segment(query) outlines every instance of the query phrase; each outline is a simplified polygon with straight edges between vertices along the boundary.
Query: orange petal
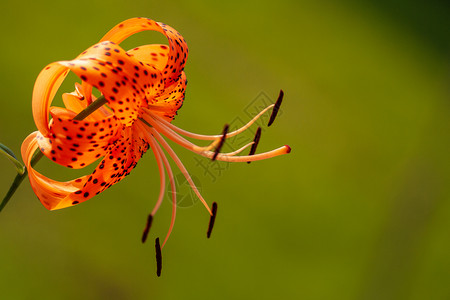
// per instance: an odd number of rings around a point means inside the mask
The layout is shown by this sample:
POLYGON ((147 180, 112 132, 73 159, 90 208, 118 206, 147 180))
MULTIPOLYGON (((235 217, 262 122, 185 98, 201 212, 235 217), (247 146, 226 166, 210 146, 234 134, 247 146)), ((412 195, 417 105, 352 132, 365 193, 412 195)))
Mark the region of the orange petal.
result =
POLYGON ((59 209, 73 205, 69 197, 72 193, 80 189, 87 180, 89 176, 85 176, 66 182, 60 182, 49 179, 33 169, 31 165, 31 160, 35 151, 38 147, 37 142, 37 136, 38 132, 36 131, 29 135, 22 144, 21 151, 22 157, 27 168, 31 185, 35 193, 43 205, 50 210, 59 209))
POLYGON ((34 86, 32 101, 32 107, 33 115, 37 128, 42 134, 47 135, 49 130, 48 126, 49 122, 49 107, 56 93, 67 74, 69 70, 65 67, 57 63, 52 63, 42 70, 38 76, 34 86))
POLYGON ((31 133, 24 141, 22 145, 21 153, 29 174, 30 183, 35 193, 46 208, 50 210, 60 209, 78 204, 89 199, 123 179, 136 165, 138 161, 147 150, 149 146, 143 137, 144 133, 135 130, 131 127, 127 127, 122 133, 122 138, 116 142, 91 175, 87 175, 67 182, 60 182, 47 178, 32 168, 31 161, 34 153, 38 147, 38 132, 31 133))
POLYGON ((72 200, 80 203, 98 194, 121 180, 127 175, 128 175, 148 148, 148 144, 143 139, 139 138, 139 133, 134 131, 134 126, 132 127, 126 127, 122 134, 122 138, 118 140, 93 172, 91 176, 89 176, 85 184, 80 190, 75 192, 71 197, 72 200))
POLYGON ((187 82, 186 77, 183 71, 182 74, 177 84, 172 86, 165 90, 163 94, 159 96, 154 98, 154 103, 148 107, 154 113, 160 116, 169 122, 173 120, 178 111, 183 104, 184 99, 185 95, 185 91, 187 82))
POLYGON ((158 44, 154 44, 150 45, 146 45, 137 47, 126 52, 131 56, 145 64, 155 66, 158 70, 163 70, 167 64, 167 62, 169 55, 169 50, 167 46, 158 44))
MULTIPOLYGON (((71 93, 64 93, 62 96, 64 104, 67 109, 72 111, 78 114, 79 113, 86 108, 89 104, 85 95, 83 86, 75 82, 76 91, 71 93)), ((98 109, 87 116, 84 120, 91 121, 101 121, 102 119, 113 115, 111 111, 103 106, 98 109)), ((91 95, 91 100, 95 101, 97 98, 91 95)))
POLYGON ((162 45, 169 50, 168 60, 164 68, 163 73, 166 88, 171 85, 180 77, 185 65, 188 53, 187 45, 183 37, 174 29, 168 25, 145 18, 134 18, 122 22, 109 31, 100 41, 111 41, 118 44, 128 37, 136 33, 147 30, 160 32, 168 38, 169 42, 169 46, 162 45))
POLYGON ((162 82, 160 72, 153 67, 144 65, 135 59, 126 54, 126 52, 118 46, 111 42, 103 42, 88 49, 84 55, 79 56, 76 60, 59 62, 61 64, 68 67, 82 79, 97 88, 106 98, 110 107, 121 122, 128 126, 131 125, 138 116, 138 111, 140 107, 147 104, 146 99, 151 97, 162 90, 162 82))
POLYGON ((75 113, 71 111, 61 108, 52 107, 50 112, 53 118, 50 127, 49 136, 45 137, 40 134, 37 137, 39 146, 41 150, 48 158, 61 165, 75 169, 82 168, 92 163, 106 153, 110 144, 113 143, 120 138, 120 131, 122 126, 115 116, 104 118, 100 121, 91 121, 87 120, 79 121, 73 120, 75 113))
MULTIPOLYGON (((77 114, 79 113, 86 108, 88 104, 84 97, 80 95, 80 94, 77 88, 75 92, 69 93, 64 93, 62 96, 63 101, 66 108, 77 114)), ((92 114, 87 117, 87 118, 92 117, 92 114)))

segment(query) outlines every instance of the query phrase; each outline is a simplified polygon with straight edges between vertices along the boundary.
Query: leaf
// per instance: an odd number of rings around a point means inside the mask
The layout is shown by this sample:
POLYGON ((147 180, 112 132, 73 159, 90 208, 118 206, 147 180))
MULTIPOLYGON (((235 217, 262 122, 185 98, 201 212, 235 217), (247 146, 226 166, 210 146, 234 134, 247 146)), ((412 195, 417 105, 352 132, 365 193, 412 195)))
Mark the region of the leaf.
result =
POLYGON ((17 159, 13 151, 6 146, 4 144, 0 143, 0 153, 4 154, 15 166, 17 171, 20 175, 24 174, 25 170, 25 166, 20 162, 17 159))

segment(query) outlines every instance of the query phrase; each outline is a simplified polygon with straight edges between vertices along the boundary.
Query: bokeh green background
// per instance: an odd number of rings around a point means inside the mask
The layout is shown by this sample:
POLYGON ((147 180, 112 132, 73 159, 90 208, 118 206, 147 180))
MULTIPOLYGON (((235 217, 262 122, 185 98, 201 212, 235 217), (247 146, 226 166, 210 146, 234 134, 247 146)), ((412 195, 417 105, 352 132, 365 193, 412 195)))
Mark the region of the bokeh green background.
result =
MULTIPOLYGON (((449 107, 449 6, 442 1, 280 1, 108 1, 3 1, 2 16, 0 141, 19 153, 21 141, 35 128, 31 114, 31 93, 36 76, 45 65, 53 61, 71 59, 95 42, 114 25, 127 18, 143 16, 167 23, 180 31, 188 43, 190 52, 186 71, 189 82, 185 103, 174 124, 200 133, 219 133, 224 123, 239 117, 246 119, 245 108, 262 93, 274 100, 281 87, 286 93, 281 116, 270 129, 264 128, 259 150, 268 150, 288 143, 294 151, 289 155, 251 164, 218 165, 226 169, 213 180, 197 162, 193 154, 179 147, 173 146, 189 170, 198 180, 206 200, 219 202, 218 218, 211 240, 204 237, 209 217, 200 203, 180 209, 173 234, 163 252, 163 276, 156 278, 153 239, 166 233, 170 220, 170 201, 166 199, 154 222, 149 243, 142 246, 139 240, 146 216, 157 198, 159 181, 153 155, 148 152, 129 177, 92 200, 73 208, 48 213, 39 202, 26 181, 0 216, 0 299, 275 299, 450 299, 449 107)), ((13 166, 4 158, 0 158, 0 192, 5 194, 15 174, 13 166)), ((46 161, 40 163, 39 169, 55 178, 67 179, 84 173, 59 168, 46 161)), ((164 40, 161 35, 142 33, 125 43, 125 48, 164 40)), ((63 86, 72 92, 72 83, 63 86)))

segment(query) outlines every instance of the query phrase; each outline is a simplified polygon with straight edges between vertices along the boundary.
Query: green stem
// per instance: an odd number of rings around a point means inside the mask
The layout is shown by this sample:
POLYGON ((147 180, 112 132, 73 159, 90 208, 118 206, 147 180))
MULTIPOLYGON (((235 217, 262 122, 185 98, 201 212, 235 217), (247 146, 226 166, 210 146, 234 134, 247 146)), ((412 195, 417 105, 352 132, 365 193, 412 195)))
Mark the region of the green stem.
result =
POLYGON ((73 120, 82 120, 98 109, 102 106, 107 103, 107 101, 103 95, 98 98, 82 111, 73 118, 73 120))
MULTIPOLYGON (((22 174, 17 174, 11 186, 3 200, 0 206, 0 212, 1 212, 22 182, 28 174, 28 172, 25 168, 25 172, 22 174)), ((92 113, 102 106, 107 103, 107 101, 104 96, 101 96, 97 99, 77 115, 74 118, 74 120, 83 120, 92 113)), ((32 167, 43 157, 43 153, 39 151, 33 157, 30 163, 32 167)))

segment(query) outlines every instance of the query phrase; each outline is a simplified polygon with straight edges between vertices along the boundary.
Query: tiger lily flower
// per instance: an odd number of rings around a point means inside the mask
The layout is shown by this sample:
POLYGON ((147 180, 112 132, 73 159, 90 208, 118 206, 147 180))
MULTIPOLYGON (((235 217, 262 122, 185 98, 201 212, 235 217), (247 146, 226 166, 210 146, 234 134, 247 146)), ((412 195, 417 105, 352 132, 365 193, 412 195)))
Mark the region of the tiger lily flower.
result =
POLYGON ((173 228, 176 212, 176 198, 174 178, 170 163, 166 156, 166 152, 181 171, 210 214, 215 215, 216 206, 212 211, 195 186, 187 170, 165 139, 166 138, 197 154, 213 159, 234 162, 246 162, 264 159, 291 152, 288 145, 265 153, 255 154, 256 140, 231 153, 219 153, 220 146, 227 138, 241 133, 254 123, 262 114, 273 108, 274 113, 279 109, 273 104, 266 108, 245 126, 233 132, 225 131, 218 135, 199 135, 180 129, 171 123, 183 103, 187 81, 183 70, 188 56, 188 49, 185 41, 177 31, 167 25, 144 18, 133 18, 120 23, 107 33, 99 42, 82 53, 73 60, 52 63, 45 67, 38 76, 33 92, 32 103, 33 116, 38 130, 29 135, 22 144, 21 153, 29 174, 31 186, 41 202, 47 209, 54 210, 76 205, 89 199, 115 184, 130 173, 144 153, 150 148, 155 156, 161 179, 159 197, 149 217, 143 238, 144 242, 152 219, 162 202, 165 191, 166 172, 171 183, 173 208, 171 224, 163 246, 173 228), (76 169, 83 168, 99 160, 100 162, 92 173, 66 182, 59 182, 46 177, 34 169, 31 164, 32 155, 39 149, 48 158, 63 166, 76 169), (127 37, 145 30, 158 31, 167 37, 169 45, 151 44, 125 51, 118 45, 127 37), (51 106, 52 99, 70 70, 81 79, 81 83, 75 83, 75 92, 63 94, 64 107, 51 106), (82 120, 76 116, 98 100, 92 93, 93 87, 101 93, 104 104, 82 120), (207 146, 198 146, 185 138, 213 141, 207 146), (251 155, 237 156, 241 151, 252 145, 251 155))

